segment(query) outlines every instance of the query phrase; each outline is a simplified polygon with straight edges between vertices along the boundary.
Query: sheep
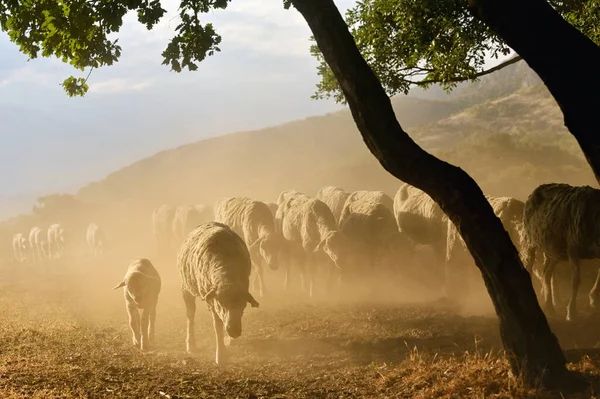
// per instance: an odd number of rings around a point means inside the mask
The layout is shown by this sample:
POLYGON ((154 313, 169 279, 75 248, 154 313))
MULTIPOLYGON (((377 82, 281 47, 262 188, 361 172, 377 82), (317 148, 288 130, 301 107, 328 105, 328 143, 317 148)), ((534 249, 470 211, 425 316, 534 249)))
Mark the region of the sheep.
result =
MULTIPOLYGON (((328 263, 332 263, 338 271, 346 261, 346 244, 342 233, 337 230, 337 225, 333 214, 327 205, 321 201, 304 195, 297 195, 289 197, 280 204, 276 216, 276 227, 288 241, 288 253, 294 257, 300 270, 303 287, 308 279, 309 296, 313 297, 313 289, 316 263, 326 254, 331 262, 324 259, 328 263)), ((289 277, 290 269, 289 264, 285 271, 285 288, 289 288, 289 277)))
POLYGON ((397 264, 399 259, 406 259, 410 256, 412 251, 411 244, 407 236, 398 229, 393 213, 375 196, 365 196, 354 201, 347 201, 341 213, 339 229, 348 240, 348 246, 351 250, 354 266, 352 271, 357 273, 357 277, 362 278, 362 272, 369 271, 368 275, 372 276, 378 272, 397 272, 397 268, 389 269, 393 264, 397 264))
MULTIPOLYGON (((472 258, 469 253, 465 243, 453 222, 447 219, 446 270, 445 280, 446 290, 448 294, 451 285, 458 289, 457 293, 464 297, 468 292, 468 283, 471 278, 477 279, 478 274, 472 258), (456 283, 448 283, 452 279, 456 279, 456 283)), ((521 244, 521 231, 523 212, 525 204, 520 200, 510 197, 497 197, 486 195, 486 198, 492 207, 496 215, 501 221, 505 229, 508 233, 517 250, 520 250, 521 244)))
POLYGON ((175 214, 175 208, 166 204, 158 207, 153 211, 152 222, 152 227, 153 233, 159 254, 169 253, 172 248, 174 239, 172 227, 175 214))
POLYGON ((49 259, 58 259, 63 257, 64 251, 65 240, 64 231, 60 224, 53 224, 49 226, 47 234, 48 248, 48 255, 49 259))
POLYGON ((175 241, 178 246, 184 241, 187 234, 199 225, 210 220, 212 217, 208 215, 208 208, 188 205, 182 205, 176 208, 172 224, 173 234, 175 241))
POLYGON ((271 202, 267 202, 266 204, 271 212, 273 216, 274 218, 275 216, 278 208, 278 204, 271 202))
POLYGON ((199 226, 188 235, 178 252, 177 263, 182 285, 183 298, 186 306, 187 325, 186 348, 189 354, 197 351, 194 335, 194 320, 196 307, 195 298, 200 297, 206 304, 212 315, 216 341, 216 351, 215 362, 220 365, 225 361, 224 330, 229 338, 239 338, 242 332, 242 318, 247 302, 253 307, 260 307, 258 303, 249 292, 249 278, 251 270, 251 261, 250 254, 242 238, 226 225, 216 222, 208 222, 199 226))
POLYGON ((247 245, 249 250, 259 286, 259 296, 263 298, 265 290, 263 276, 264 264, 272 271, 278 270, 280 257, 284 250, 285 242, 281 233, 276 232, 274 224, 274 218, 271 211, 265 203, 245 197, 232 197, 219 201, 219 206, 215 211, 216 221, 227 225, 243 238, 247 245))
MULTIPOLYGON (((542 294, 546 311, 553 315, 554 308, 551 298, 551 280, 557 262, 568 260, 572 267, 572 286, 571 295, 567 308, 566 320, 571 322, 577 315, 576 300, 580 282, 580 262, 584 259, 594 259, 600 257, 600 209, 597 205, 600 201, 600 190, 587 186, 572 186, 560 183, 538 185, 526 200, 523 215, 524 241, 523 239, 524 265, 531 275, 535 258, 535 251, 539 250, 544 256, 542 271, 542 294)), ((600 273, 589 295, 590 304, 594 309, 597 298, 600 273)))
POLYGON ((280 205, 286 200, 291 197, 300 196, 305 196, 305 194, 301 192, 291 189, 290 190, 286 190, 282 192, 281 192, 276 201, 276 203, 278 206, 280 205))
POLYGON ((397 192, 394 199, 393 207, 398 227, 407 234, 410 239, 417 244, 431 246, 436 260, 436 265, 441 269, 445 262, 447 223, 448 218, 439 206, 432 200, 430 196, 421 190, 406 183, 404 183, 397 192))
POLYGON ((48 256, 47 240, 43 237, 42 233, 42 229, 35 225, 30 231, 29 238, 29 244, 32 256, 32 259, 35 263, 36 259, 41 261, 48 256))
POLYGON ((320 189, 316 194, 316 198, 328 205, 332 212, 338 225, 340 221, 340 217, 346 201, 350 195, 341 188, 332 186, 328 186, 320 189))
POLYGON ((105 239, 104 232, 96 223, 92 223, 88 225, 86 236, 86 241, 90 250, 91 255, 94 259, 99 260, 103 258, 104 254, 104 243, 105 239))
POLYGON ((27 260, 27 247, 25 238, 22 233, 17 233, 13 235, 13 242, 12 240, 13 245, 14 257, 17 262, 22 263, 27 260))
POLYGON ((357 201, 366 201, 380 203, 386 207, 390 212, 394 213, 394 200, 388 195, 382 191, 358 190, 360 191, 355 191, 349 195, 344 204, 344 207, 347 203, 351 203, 357 201))
POLYGON ((139 348, 143 351, 149 350, 154 343, 155 331, 156 308, 161 287, 161 279, 159 273, 148 259, 144 258, 138 258, 131 261, 128 266, 124 279, 116 286, 113 289, 123 288, 126 307, 129 318, 129 324, 132 334, 133 345, 139 348), (142 310, 141 321, 139 313, 140 308, 142 310))

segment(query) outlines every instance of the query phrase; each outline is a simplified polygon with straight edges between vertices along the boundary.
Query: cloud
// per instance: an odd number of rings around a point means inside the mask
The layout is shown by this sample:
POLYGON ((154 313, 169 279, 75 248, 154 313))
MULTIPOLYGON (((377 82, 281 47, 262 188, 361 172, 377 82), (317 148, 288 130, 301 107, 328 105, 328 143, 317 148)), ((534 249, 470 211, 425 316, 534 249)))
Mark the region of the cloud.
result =
POLYGON ((4 77, 0 76, 0 88, 14 84, 25 83, 32 83, 37 85, 48 86, 52 84, 58 84, 57 75, 52 73, 40 70, 38 67, 29 64, 22 67, 11 69, 6 72, 4 77))
POLYGON ((113 78, 105 81, 90 83, 90 92, 95 93, 116 93, 132 91, 141 91, 154 85, 153 79, 137 80, 125 78, 113 78))

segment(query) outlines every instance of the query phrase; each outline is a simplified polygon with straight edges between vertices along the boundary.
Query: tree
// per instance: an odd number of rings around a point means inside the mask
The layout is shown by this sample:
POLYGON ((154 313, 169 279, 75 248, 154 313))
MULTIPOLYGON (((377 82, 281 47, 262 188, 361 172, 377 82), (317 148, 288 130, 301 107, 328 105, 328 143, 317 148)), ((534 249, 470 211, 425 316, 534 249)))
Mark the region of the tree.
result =
MULTIPOLYGON (((398 178, 427 192, 442 208, 457 227, 482 274, 499 318, 502 338, 512 368, 530 384, 541 382, 547 386, 559 385, 567 374, 564 355, 537 301, 529 275, 523 267, 515 247, 478 186, 464 171, 434 157, 420 148, 402 129, 395 117, 390 100, 377 77, 361 55, 347 26, 332 0, 285 0, 287 8, 292 4, 304 17, 312 30, 318 46, 340 85, 358 127, 368 147, 385 169, 398 178)), ((118 31, 126 10, 137 10, 139 20, 150 28, 165 14, 158 0, 152 2, 131 0, 92 2, 81 0, 64 1, 60 7, 50 0, 42 0, 20 7, 17 1, 0 1, 0 25, 21 48, 23 52, 34 58, 41 49, 43 56, 57 55, 80 69, 113 64, 121 53, 116 41, 109 41, 107 34, 118 31)), ((216 7, 226 8, 227 0, 182 0, 180 8, 181 21, 176 35, 163 54, 167 65, 177 72, 186 67, 193 71, 198 61, 218 50, 220 39, 211 26, 201 24, 197 15, 216 7)), ((87 89, 83 80, 64 85, 71 94, 84 94, 87 89)), ((543 0, 521 0, 525 5, 543 0)), ((492 3, 504 0, 480 0, 492 3)), ((522 5, 513 9, 513 13, 522 9, 522 5)), ((508 11, 503 15, 510 20, 511 15, 508 11)), ((483 16, 490 10, 483 7, 483 16)))
MULTIPOLYGON (((483 21, 471 13, 465 0, 363 0, 347 11, 345 19, 361 53, 377 75, 389 96, 401 93, 407 94, 411 87, 417 86, 426 88, 433 84, 440 84, 445 90, 451 90, 460 82, 474 80, 522 60, 521 56, 517 55, 489 69, 483 69, 486 56, 497 57, 510 54, 511 49, 505 40, 483 21)), ((572 24, 595 42, 600 44, 600 0, 549 0, 550 5, 572 24)), ((310 52, 320 61, 316 71, 321 78, 313 99, 332 98, 343 104, 345 99, 335 76, 323 58, 318 46, 313 45, 310 52)))

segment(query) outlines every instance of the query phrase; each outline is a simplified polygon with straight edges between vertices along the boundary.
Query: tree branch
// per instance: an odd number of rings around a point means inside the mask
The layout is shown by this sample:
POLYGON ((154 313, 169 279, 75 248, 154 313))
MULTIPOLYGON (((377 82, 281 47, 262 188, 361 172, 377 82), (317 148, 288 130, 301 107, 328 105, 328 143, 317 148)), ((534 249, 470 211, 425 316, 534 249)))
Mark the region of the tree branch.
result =
POLYGON ((430 79, 418 81, 404 80, 408 83, 418 86, 423 86, 436 83, 456 83, 465 81, 469 80, 473 80, 487 75, 502 69, 510 65, 517 63, 523 59, 521 56, 516 56, 502 63, 487 70, 482 71, 469 76, 461 76, 443 80, 439 79, 430 79))

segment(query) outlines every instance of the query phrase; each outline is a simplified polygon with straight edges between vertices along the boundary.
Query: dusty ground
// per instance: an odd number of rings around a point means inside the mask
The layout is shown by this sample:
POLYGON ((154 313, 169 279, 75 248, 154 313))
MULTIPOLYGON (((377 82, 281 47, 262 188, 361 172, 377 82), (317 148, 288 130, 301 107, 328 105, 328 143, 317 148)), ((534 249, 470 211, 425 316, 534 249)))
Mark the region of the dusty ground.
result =
MULTIPOLYGON (((215 347, 212 323, 203 303, 199 302, 197 314, 197 337, 200 354, 192 356, 185 353, 185 314, 174 265, 159 268, 163 277, 157 320, 157 347, 153 352, 141 353, 132 347, 122 292, 110 290, 122 279, 126 266, 122 261, 96 264, 88 260, 32 265, 0 264, 0 398, 309 398, 385 397, 418 398, 561 397, 560 393, 525 390, 510 375, 502 353, 494 315, 466 315, 431 298, 408 301, 404 298, 376 302, 350 297, 314 301, 283 295, 272 280, 270 295, 259 300, 261 308, 245 310, 243 335, 230 347, 230 363, 223 367, 213 363, 215 347)), ((594 388, 576 397, 592 397, 600 388, 600 363, 594 349, 600 338, 597 319, 586 315, 581 321, 569 326, 561 320, 553 320, 552 324, 572 363, 570 367, 584 372, 594 388)))

